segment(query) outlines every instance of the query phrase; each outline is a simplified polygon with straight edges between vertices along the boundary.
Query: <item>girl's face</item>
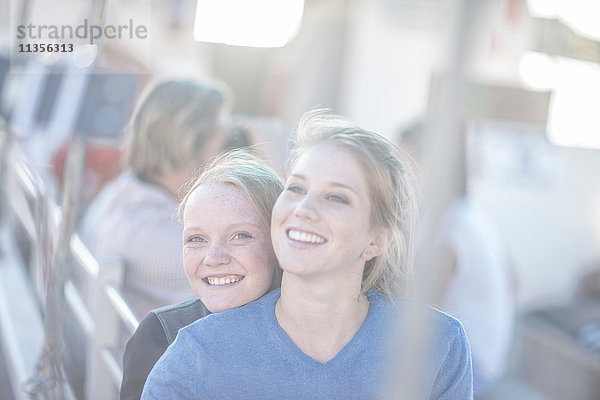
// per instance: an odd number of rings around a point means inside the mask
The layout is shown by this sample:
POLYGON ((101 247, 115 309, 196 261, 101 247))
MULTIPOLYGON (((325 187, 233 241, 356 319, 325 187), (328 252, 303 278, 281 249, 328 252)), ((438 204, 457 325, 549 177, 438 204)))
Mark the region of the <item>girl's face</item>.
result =
POLYGON ((193 289, 202 301, 211 312, 218 312, 241 306, 259 298, 270 289, 277 264, 270 241, 269 231, 264 226, 242 190, 230 184, 214 183, 207 183, 196 188, 189 198, 184 211, 183 250, 183 260, 185 271, 193 289))
POLYGON ((304 152, 296 162, 286 183, 286 187, 274 206, 271 229, 273 247, 282 268, 285 272, 300 275, 328 276, 340 278, 349 271, 361 278, 365 261, 376 255, 377 236, 372 228, 370 190, 365 172, 362 166, 351 152, 332 142, 326 142, 315 145, 304 152))

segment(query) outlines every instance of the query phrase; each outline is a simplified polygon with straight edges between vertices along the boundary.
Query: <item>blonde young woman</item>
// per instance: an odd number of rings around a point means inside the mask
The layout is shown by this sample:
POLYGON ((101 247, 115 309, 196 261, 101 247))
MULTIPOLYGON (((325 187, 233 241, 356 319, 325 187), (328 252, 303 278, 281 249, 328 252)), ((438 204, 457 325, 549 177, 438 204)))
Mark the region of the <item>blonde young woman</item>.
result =
MULTIPOLYGON (((283 271, 281 288, 244 307, 208 317, 181 330, 176 340, 153 369, 144 388, 142 399, 368 399, 381 397, 385 389, 385 368, 392 338, 399 335, 392 331, 390 322, 403 308, 406 301, 401 299, 409 282, 415 203, 410 174, 397 149, 383 137, 354 126, 342 118, 313 112, 303 117, 298 130, 298 139, 285 189, 274 206, 271 228, 273 246, 283 271)), ((472 377, 469 347, 462 326, 453 318, 428 308, 436 334, 426 357, 426 370, 422 371, 422 398, 447 399, 472 399, 472 377)))
POLYGON ((272 207, 283 188, 282 180, 269 168, 252 155, 239 151, 232 151, 217 158, 193 181, 180 205, 180 219, 183 226, 183 263, 185 272, 197 298, 177 304, 153 310, 144 319, 127 345, 123 361, 124 373, 120 395, 122 400, 139 399, 148 374, 156 362, 175 338, 179 329, 213 312, 219 312, 241 306, 260 297, 272 289, 279 286, 281 275, 272 247, 270 237, 270 223, 272 207))

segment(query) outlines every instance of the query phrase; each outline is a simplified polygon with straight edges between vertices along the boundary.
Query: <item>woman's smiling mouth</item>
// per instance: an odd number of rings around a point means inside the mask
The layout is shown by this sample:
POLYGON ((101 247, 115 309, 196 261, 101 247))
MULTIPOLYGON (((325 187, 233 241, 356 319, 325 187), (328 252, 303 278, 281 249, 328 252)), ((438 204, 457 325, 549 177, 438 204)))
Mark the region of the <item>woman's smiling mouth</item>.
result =
POLYGON ((287 237, 295 241, 307 243, 320 244, 325 243, 326 239, 316 234, 305 232, 300 231, 293 229, 287 229, 287 237))

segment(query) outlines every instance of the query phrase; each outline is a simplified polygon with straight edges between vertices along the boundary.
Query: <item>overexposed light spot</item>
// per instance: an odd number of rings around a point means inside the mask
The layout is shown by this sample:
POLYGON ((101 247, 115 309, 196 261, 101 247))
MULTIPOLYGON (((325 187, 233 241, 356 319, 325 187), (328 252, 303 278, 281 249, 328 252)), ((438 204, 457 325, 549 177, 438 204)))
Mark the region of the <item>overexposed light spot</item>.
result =
POLYGON ((519 74, 522 82, 534 89, 545 90, 553 88, 555 85, 557 77, 557 63, 553 58, 546 54, 534 52, 526 52, 521 57, 519 63, 519 74))
POLYGON ((581 35, 586 36, 593 39, 600 40, 600 25, 598 21, 600 21, 600 2, 595 0, 527 0, 527 4, 529 12, 532 16, 540 18, 557 18, 577 32, 581 35))
POLYGON ((304 8, 304 0, 197 0, 196 16, 194 30, 194 38, 199 41, 251 47, 281 47, 288 43, 298 31, 304 8))
POLYGON ((596 40, 600 40, 600 2, 596 0, 595 1, 585 0, 562 0, 559 12, 559 17, 562 21, 580 34, 596 40))
POLYGON ((527 0, 527 5, 530 15, 540 18, 552 18, 556 17, 556 14, 559 7, 560 0, 527 0))
POLYGON ((600 102, 600 65, 562 58, 558 58, 557 79, 555 84, 549 112, 547 130, 549 138, 554 144, 573 147, 600 148, 600 114, 598 106, 600 102))

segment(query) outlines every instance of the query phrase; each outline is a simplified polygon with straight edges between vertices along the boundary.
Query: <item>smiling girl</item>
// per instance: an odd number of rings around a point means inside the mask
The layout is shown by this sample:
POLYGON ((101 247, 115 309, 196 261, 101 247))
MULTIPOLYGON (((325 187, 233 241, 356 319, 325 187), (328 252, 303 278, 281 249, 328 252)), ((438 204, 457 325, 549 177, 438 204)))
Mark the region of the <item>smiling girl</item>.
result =
POLYGON ((284 187, 281 180, 272 170, 264 165, 255 157, 241 151, 232 151, 216 159, 193 181, 179 207, 180 219, 183 225, 183 264, 188 279, 198 298, 152 311, 143 320, 128 344, 123 358, 124 372, 120 396, 122 400, 132 400, 140 398, 145 381, 151 369, 175 338, 179 329, 211 313, 218 312, 241 306, 258 298, 280 284, 281 272, 273 252, 270 237, 270 223, 272 206, 284 187))

